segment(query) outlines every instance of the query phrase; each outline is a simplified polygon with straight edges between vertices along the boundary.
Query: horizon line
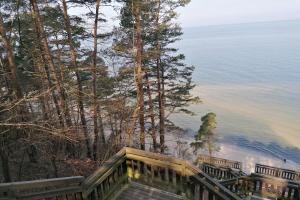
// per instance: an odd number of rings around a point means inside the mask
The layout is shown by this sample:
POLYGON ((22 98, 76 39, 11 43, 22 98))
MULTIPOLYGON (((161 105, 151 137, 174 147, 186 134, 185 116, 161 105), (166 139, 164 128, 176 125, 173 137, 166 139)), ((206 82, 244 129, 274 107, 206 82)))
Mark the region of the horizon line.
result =
POLYGON ((191 28, 208 27, 214 26, 231 25, 243 25, 250 24, 267 23, 277 22, 292 21, 300 21, 300 18, 296 18, 298 19, 285 19, 279 20, 263 21, 259 21, 247 22, 233 23, 235 22, 231 23, 227 23, 213 24, 200 25, 190 26, 185 26, 181 24, 183 29, 187 28, 191 28))

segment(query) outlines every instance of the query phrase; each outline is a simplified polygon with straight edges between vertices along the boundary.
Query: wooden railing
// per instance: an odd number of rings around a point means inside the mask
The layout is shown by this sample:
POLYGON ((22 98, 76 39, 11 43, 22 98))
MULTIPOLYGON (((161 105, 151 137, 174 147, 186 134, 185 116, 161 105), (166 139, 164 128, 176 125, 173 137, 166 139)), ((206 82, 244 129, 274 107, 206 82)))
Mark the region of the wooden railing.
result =
POLYGON ((242 169, 242 163, 237 161, 229 160, 216 157, 209 156, 207 155, 202 155, 202 154, 198 156, 198 163, 202 164, 203 163, 210 164, 218 167, 229 168, 239 170, 241 171, 242 169))
POLYGON ((255 173, 259 174, 263 174, 266 175, 280 178, 289 180, 293 180, 297 181, 298 179, 300 182, 300 172, 292 171, 294 170, 283 169, 275 167, 268 166, 266 165, 256 164, 255 169, 255 173))
POLYGON ((33 181, 17 182, 0 184, 0 200, 7 200, 26 199, 30 200, 37 199, 44 199, 53 197, 62 198, 66 198, 71 200, 76 199, 80 199, 82 191, 81 183, 82 183, 85 177, 77 176, 79 177, 60 178, 40 180, 33 181))
POLYGON ((217 179, 218 180, 226 180, 236 178, 243 175, 245 174, 240 171, 236 171, 231 169, 232 168, 227 168, 219 167, 212 165, 204 163, 202 164, 200 164, 199 167, 201 170, 213 178, 217 179))
POLYGON ((117 193, 129 181, 133 181, 137 182, 181 195, 188 199, 215 200, 221 199, 228 200, 237 200, 241 198, 231 192, 225 187, 211 178, 196 167, 186 161, 162 155, 129 148, 124 148, 115 155, 93 174, 85 180, 81 177, 75 177, 23 182, 0 184, 0 200, 33 199, 40 200, 44 199, 93 200, 104 200, 109 199, 117 193))
POLYGON ((132 180, 136 181, 155 187, 178 194, 184 196, 188 199, 240 199, 236 195, 232 193, 227 189, 196 167, 184 160, 177 159, 159 154, 150 153, 134 149, 127 148, 126 151, 128 175, 132 180))
POLYGON ((262 197, 267 197, 275 199, 283 199, 300 200, 300 182, 292 181, 263 175, 254 173, 248 176, 241 177, 229 180, 219 182, 226 187, 231 191, 243 198, 250 195, 254 195, 262 197))

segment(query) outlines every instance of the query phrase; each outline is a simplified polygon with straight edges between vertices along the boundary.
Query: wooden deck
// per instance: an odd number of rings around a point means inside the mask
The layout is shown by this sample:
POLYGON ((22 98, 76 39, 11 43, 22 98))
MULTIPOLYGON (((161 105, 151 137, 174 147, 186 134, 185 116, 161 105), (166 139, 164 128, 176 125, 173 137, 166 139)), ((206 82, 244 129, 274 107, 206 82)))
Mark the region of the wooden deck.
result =
POLYGON ((167 192, 154 188, 140 184, 136 183, 130 183, 121 191, 117 195, 116 200, 133 200, 131 199, 140 200, 146 200, 144 199, 151 200, 178 200, 183 199, 183 197, 172 193, 167 192))

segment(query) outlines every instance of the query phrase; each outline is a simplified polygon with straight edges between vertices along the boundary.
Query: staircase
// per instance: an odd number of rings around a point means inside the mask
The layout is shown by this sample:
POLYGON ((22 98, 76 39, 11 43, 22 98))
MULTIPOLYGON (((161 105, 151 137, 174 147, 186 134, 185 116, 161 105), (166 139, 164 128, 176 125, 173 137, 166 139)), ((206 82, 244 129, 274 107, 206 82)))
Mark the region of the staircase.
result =
POLYGON ((213 200, 240 200, 240 197, 230 191, 214 179, 210 177, 198 168, 187 161, 164 155, 139 150, 130 148, 123 148, 90 176, 86 178, 82 177, 73 177, 41 180, 0 184, 0 200, 34 200, 55 200, 59 199, 70 200, 110 200, 149 199, 166 200, 170 199, 213 200))
POLYGON ((184 199, 183 197, 178 195, 161 190, 151 187, 134 182, 132 182, 125 187, 123 189, 120 193, 116 195, 116 200, 133 200, 131 199, 140 200, 146 200, 144 199, 151 200, 179 200, 184 199))

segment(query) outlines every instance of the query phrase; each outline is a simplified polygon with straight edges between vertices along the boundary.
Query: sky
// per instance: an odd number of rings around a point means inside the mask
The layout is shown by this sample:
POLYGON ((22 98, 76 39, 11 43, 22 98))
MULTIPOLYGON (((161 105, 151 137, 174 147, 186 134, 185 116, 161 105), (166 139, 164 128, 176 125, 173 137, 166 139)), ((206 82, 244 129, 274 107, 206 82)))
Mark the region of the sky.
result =
POLYGON ((300 19, 300 0, 191 0, 191 3, 187 6, 179 10, 180 15, 179 19, 183 27, 193 27, 209 25, 230 24, 249 23, 253 22, 272 21, 287 20, 300 19))

